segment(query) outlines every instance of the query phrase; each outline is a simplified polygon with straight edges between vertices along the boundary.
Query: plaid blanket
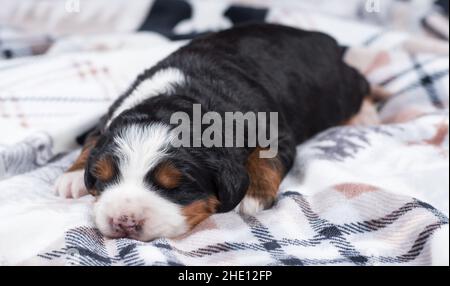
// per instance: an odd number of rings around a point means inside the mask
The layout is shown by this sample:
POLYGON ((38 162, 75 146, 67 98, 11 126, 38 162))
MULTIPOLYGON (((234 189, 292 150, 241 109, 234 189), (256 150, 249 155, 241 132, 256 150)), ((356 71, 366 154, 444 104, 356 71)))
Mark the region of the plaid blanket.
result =
MULTIPOLYGON (((167 11, 161 8, 162 1, 141 1, 141 7, 153 7, 134 24, 129 18, 113 30, 121 33, 73 34, 69 25, 66 30, 46 34, 48 47, 35 56, 0 61, 0 203, 0 264, 11 265, 448 265, 449 225, 449 174, 448 103, 449 97, 448 42, 432 38, 418 40, 406 32, 394 32, 381 26, 375 26, 336 17, 359 12, 340 10, 339 15, 330 16, 330 10, 312 10, 282 1, 264 1, 263 5, 255 1, 211 2, 207 8, 199 8, 198 1, 163 1, 172 3, 172 9, 167 11), (56 178, 73 162, 80 150, 75 140, 98 119, 138 73, 181 46, 186 41, 170 41, 166 38, 179 39, 229 26, 247 20, 280 23, 302 28, 325 31, 350 48, 346 56, 348 62, 361 70, 372 83, 383 87, 388 93, 378 108, 383 125, 368 127, 337 127, 326 131, 299 146, 294 167, 282 184, 275 206, 255 216, 244 216, 234 212, 212 216, 190 232, 175 239, 159 239, 145 243, 128 239, 107 239, 99 233, 92 220, 93 197, 70 200, 58 198, 51 191, 56 178), (202 13, 218 13, 216 17, 202 17, 202 13), (154 14, 155 10, 162 9, 168 15, 154 14), (192 11, 187 17, 183 11, 187 7, 192 11)), ((20 32, 4 25, 1 29, 23 34, 27 27, 20 32)))

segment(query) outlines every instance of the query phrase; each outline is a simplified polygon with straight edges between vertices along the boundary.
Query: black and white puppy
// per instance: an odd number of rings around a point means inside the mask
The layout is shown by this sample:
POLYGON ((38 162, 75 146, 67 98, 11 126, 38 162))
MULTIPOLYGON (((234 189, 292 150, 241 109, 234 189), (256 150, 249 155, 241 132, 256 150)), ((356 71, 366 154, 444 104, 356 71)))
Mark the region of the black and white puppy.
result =
POLYGON ((280 183, 293 164, 297 145, 330 127, 342 124, 357 114, 370 90, 368 82, 359 72, 343 62, 343 52, 334 39, 324 34, 269 24, 255 24, 237 27, 194 40, 140 75, 128 91, 115 102, 108 114, 90 134, 77 161, 56 183, 56 191, 62 196, 75 198, 89 193, 97 197, 94 209, 95 222, 101 232, 110 237, 128 237, 144 241, 160 237, 174 237, 184 233, 213 213, 230 211, 238 207, 242 213, 252 214, 271 206, 275 200, 280 183), (214 111, 221 115, 227 112, 278 112, 278 155, 270 160, 258 157, 258 147, 230 148, 193 148, 172 146, 174 125, 169 124, 172 113, 181 111, 191 114, 193 104, 201 104, 203 112, 214 111))

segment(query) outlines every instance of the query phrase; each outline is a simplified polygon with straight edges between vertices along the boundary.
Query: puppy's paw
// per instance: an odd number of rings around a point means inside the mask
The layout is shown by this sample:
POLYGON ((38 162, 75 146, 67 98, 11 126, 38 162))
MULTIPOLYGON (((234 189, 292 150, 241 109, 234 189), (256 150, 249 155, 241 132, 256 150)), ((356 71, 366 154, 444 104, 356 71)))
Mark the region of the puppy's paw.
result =
POLYGON ((237 207, 237 210, 242 214, 254 216, 255 215, 259 212, 265 209, 265 207, 262 201, 258 199, 247 195, 244 198, 237 207))
POLYGON ((88 192, 84 182, 84 170, 79 170, 81 171, 76 171, 64 173, 63 175, 58 178, 55 184, 55 193, 59 196, 65 198, 75 198, 73 199, 79 198, 88 194, 88 192))

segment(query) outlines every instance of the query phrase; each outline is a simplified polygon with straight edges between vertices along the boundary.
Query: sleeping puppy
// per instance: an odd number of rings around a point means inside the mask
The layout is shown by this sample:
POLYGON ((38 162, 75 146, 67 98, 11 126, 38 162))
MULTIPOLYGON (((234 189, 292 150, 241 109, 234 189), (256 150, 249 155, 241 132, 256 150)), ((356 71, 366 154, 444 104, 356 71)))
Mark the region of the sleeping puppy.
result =
POLYGON ((147 241, 160 237, 174 237, 182 234, 214 213, 228 212, 236 208, 244 214, 253 214, 271 206, 275 200, 280 183, 291 167, 296 154, 296 146, 327 128, 345 123, 358 113, 369 90, 368 82, 360 73, 343 62, 343 52, 334 39, 324 34, 269 24, 257 24, 238 27, 199 38, 194 40, 140 75, 127 92, 114 103, 109 112, 89 135, 79 157, 74 164, 56 183, 56 192, 70 199, 89 194, 97 197, 94 209, 96 225, 104 235, 115 238, 124 237, 147 241), (181 111, 193 116, 193 104, 200 104, 203 113, 213 111, 222 116, 227 112, 276 112, 278 116, 277 155, 271 159, 260 157, 261 146, 250 146, 247 141, 245 147, 173 147, 175 125, 171 123, 171 115, 181 111))

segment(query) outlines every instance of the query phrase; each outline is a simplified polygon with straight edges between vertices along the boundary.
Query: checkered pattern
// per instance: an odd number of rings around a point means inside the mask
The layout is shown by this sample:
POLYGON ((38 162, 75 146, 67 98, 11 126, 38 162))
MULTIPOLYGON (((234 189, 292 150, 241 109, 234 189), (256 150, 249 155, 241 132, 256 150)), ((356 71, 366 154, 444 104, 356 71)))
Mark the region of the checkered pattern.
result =
MULTIPOLYGON (((423 202, 405 197, 398 197, 383 191, 378 190, 370 194, 360 194, 360 198, 353 198, 349 201, 338 197, 339 208, 349 205, 354 208, 358 199, 357 208, 373 210, 372 206, 390 199, 396 202, 384 207, 391 211, 373 219, 337 223, 322 214, 327 210, 314 204, 321 204, 313 198, 309 199, 298 192, 286 192, 280 196, 275 212, 286 205, 291 205, 292 213, 302 217, 298 221, 307 221, 307 225, 300 223, 292 226, 298 229, 308 229, 303 235, 297 238, 290 237, 288 233, 276 233, 258 217, 233 215, 242 222, 235 227, 250 234, 244 240, 238 239, 210 244, 187 250, 178 241, 162 239, 147 243, 142 243, 127 239, 116 240, 112 253, 107 250, 105 240, 96 229, 87 227, 74 228, 66 233, 66 244, 65 248, 38 255, 45 260, 65 259, 71 265, 105 266, 112 265, 125 265, 129 266, 146 265, 185 265, 194 260, 196 265, 206 264, 215 257, 242 256, 244 261, 246 255, 265 256, 265 265, 283 266, 326 265, 371 265, 386 264, 397 265, 425 263, 423 257, 430 253, 429 244, 430 238, 437 229, 448 224, 448 218, 438 210, 423 202), (368 236, 384 235, 388 228, 397 229, 389 235, 410 235, 406 230, 404 234, 399 230, 412 223, 416 229, 411 240, 403 244, 392 244, 397 249, 375 254, 360 243, 368 236), (159 253, 160 259, 147 261, 143 255, 146 251, 159 253), (325 252, 329 254, 322 258, 314 258, 309 254, 314 251, 325 252), (315 208, 322 209, 319 213, 315 208)), ((214 229, 206 229, 198 231, 208 237, 214 229)), ((336 196, 332 189, 330 194, 319 194, 319 196, 336 196)), ((215 220, 214 216, 202 225, 210 224, 215 220)), ((221 264, 227 260, 216 260, 221 264)), ((254 260, 252 264, 262 264, 254 260)), ((364 214, 369 217, 369 213, 364 214)))

